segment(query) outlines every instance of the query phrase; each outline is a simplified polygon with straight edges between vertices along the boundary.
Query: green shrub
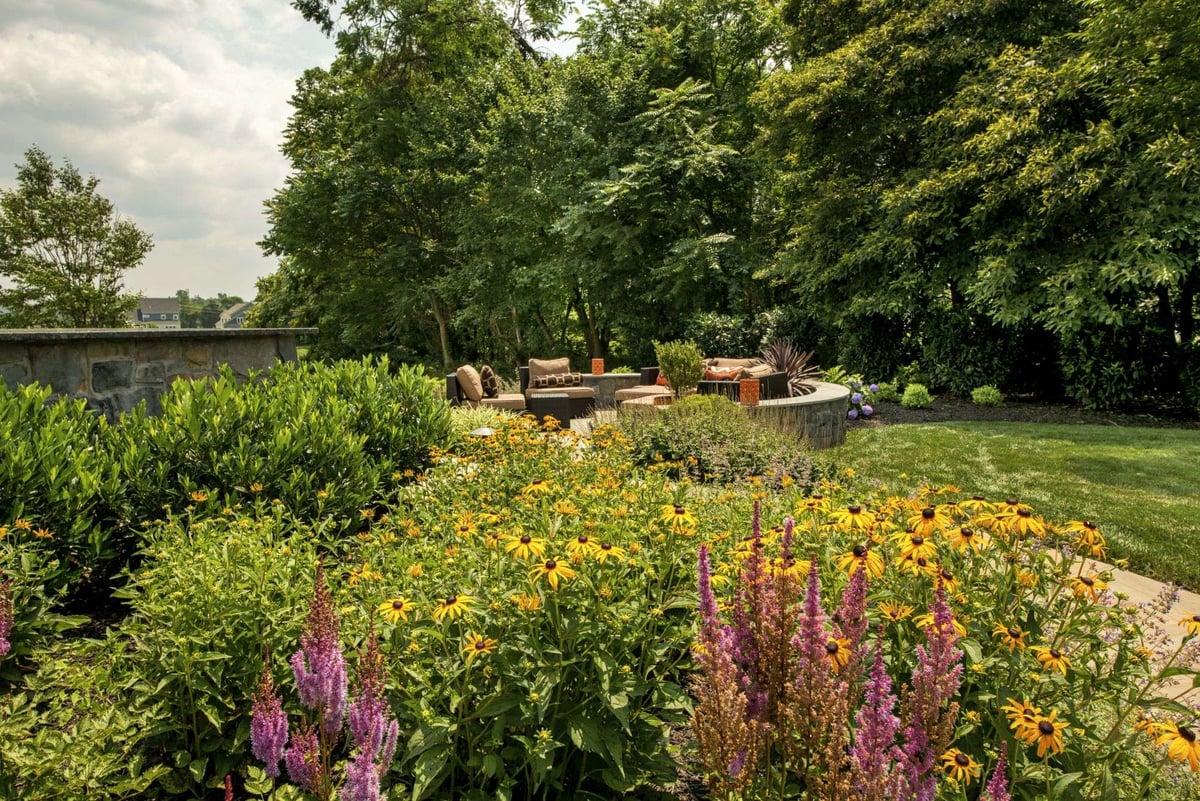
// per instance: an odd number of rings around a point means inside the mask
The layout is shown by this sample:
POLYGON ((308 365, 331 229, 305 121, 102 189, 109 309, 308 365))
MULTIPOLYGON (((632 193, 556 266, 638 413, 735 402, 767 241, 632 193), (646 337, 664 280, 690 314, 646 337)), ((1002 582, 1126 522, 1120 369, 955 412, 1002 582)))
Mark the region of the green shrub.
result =
POLYGON ((28 384, 14 392, 0 385, 0 525, 26 524, 39 536, 27 538, 24 547, 46 552, 55 568, 40 577, 51 596, 68 585, 80 592, 79 582, 102 584, 117 557, 127 554, 129 547, 123 527, 122 481, 117 466, 100 445, 108 426, 102 418, 88 411, 83 400, 50 400, 51 388, 28 384))
POLYGON ((893 403, 899 403, 901 399, 901 394, 897 389, 895 384, 884 382, 877 385, 877 390, 874 397, 878 400, 893 403))
POLYGON ((36 545, 32 532, 0 525, 0 588, 7 582, 7 592, 12 612, 11 629, 6 637, 10 646, 8 653, 0 658, 0 687, 22 680, 24 667, 59 634, 84 622, 86 618, 62 616, 55 611, 66 589, 55 580, 62 575, 57 558, 36 545))
POLYGON ((918 362, 914 361, 897 369, 893 382, 899 391, 903 392, 909 384, 915 383, 924 385, 928 385, 929 382, 925 372, 918 362))
POLYGON ((994 385, 983 385, 972 390, 971 394, 972 402, 977 405, 991 407, 999 407, 1004 405, 1005 398, 1002 392, 994 385))
POLYGON ((697 315, 691 320, 685 333, 691 341, 696 342, 702 353, 712 356, 733 357, 755 353, 761 333, 753 320, 744 316, 723 314, 715 312, 706 312, 697 315))
POLYGON ((630 438, 634 459, 642 466, 670 464, 672 474, 706 482, 731 483, 754 476, 772 477, 778 484, 785 476, 805 487, 814 480, 812 461, 794 433, 783 431, 753 418, 737 404, 720 395, 695 395, 678 401, 668 407, 652 410, 640 410, 620 416, 620 428, 630 438))
POLYGON ((684 389, 695 389, 704 374, 702 351, 693 341, 684 342, 654 343, 660 373, 667 379, 677 398, 684 389))
POLYGON ((253 518, 234 514, 200 520, 180 517, 153 526, 146 532, 142 566, 134 570, 119 595, 128 603, 132 615, 121 625, 120 638, 130 646, 115 662, 112 681, 154 701, 154 708, 141 751, 147 766, 162 765, 171 770, 159 780, 168 793, 198 792, 200 788, 217 786, 226 773, 241 771, 249 764, 249 700, 262 673, 264 648, 281 664, 294 652, 313 583, 313 569, 316 559, 315 538, 308 532, 291 532, 279 513, 253 518))
POLYGON ((629 374, 637 372, 631 367, 627 365, 618 365, 606 369, 607 372, 621 374, 629 374))
POLYGON ((279 499, 295 516, 312 521, 331 516, 344 522, 357 521, 358 511, 382 500, 407 470, 414 474, 427 464, 430 447, 446 445, 450 435, 449 406, 419 369, 404 367, 390 374, 386 360, 357 362, 284 364, 249 382, 239 383, 228 368, 212 379, 178 382, 161 398, 162 414, 154 418, 139 409, 115 429, 117 442, 113 448, 137 514, 142 521, 160 518, 164 508, 178 510, 190 505, 209 512, 260 498, 279 499))
POLYGON ((900 402, 903 407, 913 409, 927 408, 933 403, 933 398, 926 387, 922 384, 918 383, 911 383, 905 388, 900 402))

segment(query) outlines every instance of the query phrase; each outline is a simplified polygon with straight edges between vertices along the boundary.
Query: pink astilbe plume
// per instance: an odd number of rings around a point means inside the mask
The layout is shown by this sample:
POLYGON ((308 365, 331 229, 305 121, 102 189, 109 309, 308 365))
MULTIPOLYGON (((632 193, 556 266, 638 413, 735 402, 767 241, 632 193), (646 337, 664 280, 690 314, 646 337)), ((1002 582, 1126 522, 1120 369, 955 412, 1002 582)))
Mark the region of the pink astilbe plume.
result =
POLYGON ((330 741, 336 737, 341 727, 345 711, 347 684, 345 663, 340 644, 340 623, 334 610, 332 595, 324 582, 322 565, 318 564, 313 596, 301 637, 301 648, 292 656, 291 661, 297 689, 302 705, 318 713, 322 735, 330 741))
POLYGON ((317 734, 315 730, 310 724, 305 723, 292 735, 290 744, 285 751, 284 759, 289 777, 297 785, 306 791, 315 793, 326 784, 317 734))
POLYGON ((939 577, 931 610, 934 619, 926 628, 926 645, 916 647, 917 665, 913 672, 910 688, 904 695, 902 706, 904 722, 903 770, 896 772, 890 797, 932 801, 936 794, 937 775, 935 769, 937 757, 949 744, 959 705, 949 702, 960 686, 962 673, 962 652, 956 646, 957 638, 942 581, 939 577))
POLYGON ((857 729, 850 755, 854 778, 853 791, 855 799, 884 799, 893 764, 898 755, 894 747, 895 738, 900 726, 900 720, 894 711, 897 700, 891 689, 891 682, 884 663, 881 646, 877 645, 874 651, 874 659, 867 683, 864 703, 856 715, 857 729))
MULTIPOLYGON (((14 613, 11 588, 11 579, 4 579, 0 584, 0 660, 11 651, 10 637, 14 621, 14 613)), ((0 571, 0 578, 4 575, 0 571)))
POLYGON ((346 770, 346 780, 341 793, 343 801, 381 801, 380 781, 390 765, 395 752, 398 729, 398 722, 389 715, 390 710, 385 697, 385 672, 376 634, 372 628, 366 650, 360 653, 354 699, 349 705, 348 721, 352 740, 358 751, 346 770))
POLYGON ((287 717, 282 708, 282 703, 273 681, 268 660, 264 658, 264 669, 256 692, 253 698, 253 707, 251 723, 251 734, 252 754, 265 764, 266 774, 274 779, 280 775, 279 764, 283 756, 288 737, 288 726, 287 717))
POLYGON ((1011 801, 1011 795, 1009 791, 1007 780, 1007 742, 1001 742, 999 757, 995 766, 990 780, 987 785, 984 793, 979 801, 1011 801))
POLYGON ((852 655, 850 662, 842 672, 846 680, 852 682, 858 676, 861 665, 859 656, 863 639, 868 626, 866 611, 867 601, 867 571, 862 569, 854 571, 842 594, 838 608, 834 616, 840 636, 848 640, 848 649, 852 655))

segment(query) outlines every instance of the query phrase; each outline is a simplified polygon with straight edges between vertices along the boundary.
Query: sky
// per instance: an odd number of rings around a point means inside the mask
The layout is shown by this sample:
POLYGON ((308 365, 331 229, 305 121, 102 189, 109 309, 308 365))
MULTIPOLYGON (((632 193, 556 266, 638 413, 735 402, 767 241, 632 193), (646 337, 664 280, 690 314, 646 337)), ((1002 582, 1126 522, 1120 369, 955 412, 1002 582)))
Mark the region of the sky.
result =
POLYGON ((120 215, 152 235, 155 245, 141 266, 126 274, 126 289, 152 297, 172 296, 179 288, 207 298, 223 293, 252 299, 256 279, 277 269, 276 259, 264 257, 256 243, 267 233, 263 204, 283 184, 289 165, 279 151, 296 81, 307 67, 328 67, 335 54, 334 44, 283 0, 16 0, 0 16, 0 188, 14 188, 16 167, 29 147, 37 145, 59 165, 67 158, 82 173, 99 178, 98 193, 114 203, 120 215))

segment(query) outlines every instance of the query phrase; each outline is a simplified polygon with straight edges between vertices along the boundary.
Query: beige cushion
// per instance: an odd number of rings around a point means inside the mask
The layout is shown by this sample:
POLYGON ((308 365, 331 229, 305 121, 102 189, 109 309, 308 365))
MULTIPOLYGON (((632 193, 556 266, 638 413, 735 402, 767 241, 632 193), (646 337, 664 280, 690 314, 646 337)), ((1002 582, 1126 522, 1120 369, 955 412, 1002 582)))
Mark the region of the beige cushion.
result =
POLYGON ((595 389, 588 387, 579 386, 577 387, 561 387, 549 388, 527 389, 526 396, 531 397, 542 395, 548 395, 561 394, 566 395, 570 398, 595 398, 595 389))
POLYGON ((530 382, 539 377, 549 375, 570 373, 570 361, 568 357, 561 358, 546 360, 534 359, 530 359, 529 364, 529 374, 530 382))
POLYGON ((754 358, 744 359, 722 358, 712 358, 708 360, 708 367, 717 369, 740 368, 748 368, 762 363, 761 359, 754 358))
POLYGON ((670 388, 656 385, 639 385, 634 387, 618 389, 614 393, 614 400, 618 402, 623 402, 629 400, 646 398, 651 399, 657 396, 669 396, 673 394, 670 388))
POLYGON ((762 378, 767 376, 775 372, 770 365, 766 363, 744 368, 743 373, 745 377, 762 378))
POLYGON ((483 388, 480 375, 472 365, 463 365, 456 370, 456 377, 460 391, 467 400, 477 403, 483 399, 483 388))
POLYGON ((504 393, 492 398, 483 398, 480 405, 485 407, 502 409, 514 411, 523 411, 526 407, 525 397, 518 393, 504 393))

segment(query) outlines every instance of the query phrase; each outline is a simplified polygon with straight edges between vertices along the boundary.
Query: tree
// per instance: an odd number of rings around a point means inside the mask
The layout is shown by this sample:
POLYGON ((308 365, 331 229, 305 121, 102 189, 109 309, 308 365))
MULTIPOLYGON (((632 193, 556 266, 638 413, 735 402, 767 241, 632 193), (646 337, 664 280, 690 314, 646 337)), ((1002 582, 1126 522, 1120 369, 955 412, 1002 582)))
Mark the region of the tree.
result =
POLYGON ((60 168, 42 151, 34 146, 25 153, 25 162, 17 165, 17 189, 0 191, 0 277, 6 284, 0 288, 0 322, 10 327, 117 327, 127 325, 126 315, 136 304, 137 296, 124 292, 123 275, 140 264, 153 245, 151 237, 117 214, 111 202, 95 193, 100 180, 93 176, 83 177, 68 160, 60 168))

